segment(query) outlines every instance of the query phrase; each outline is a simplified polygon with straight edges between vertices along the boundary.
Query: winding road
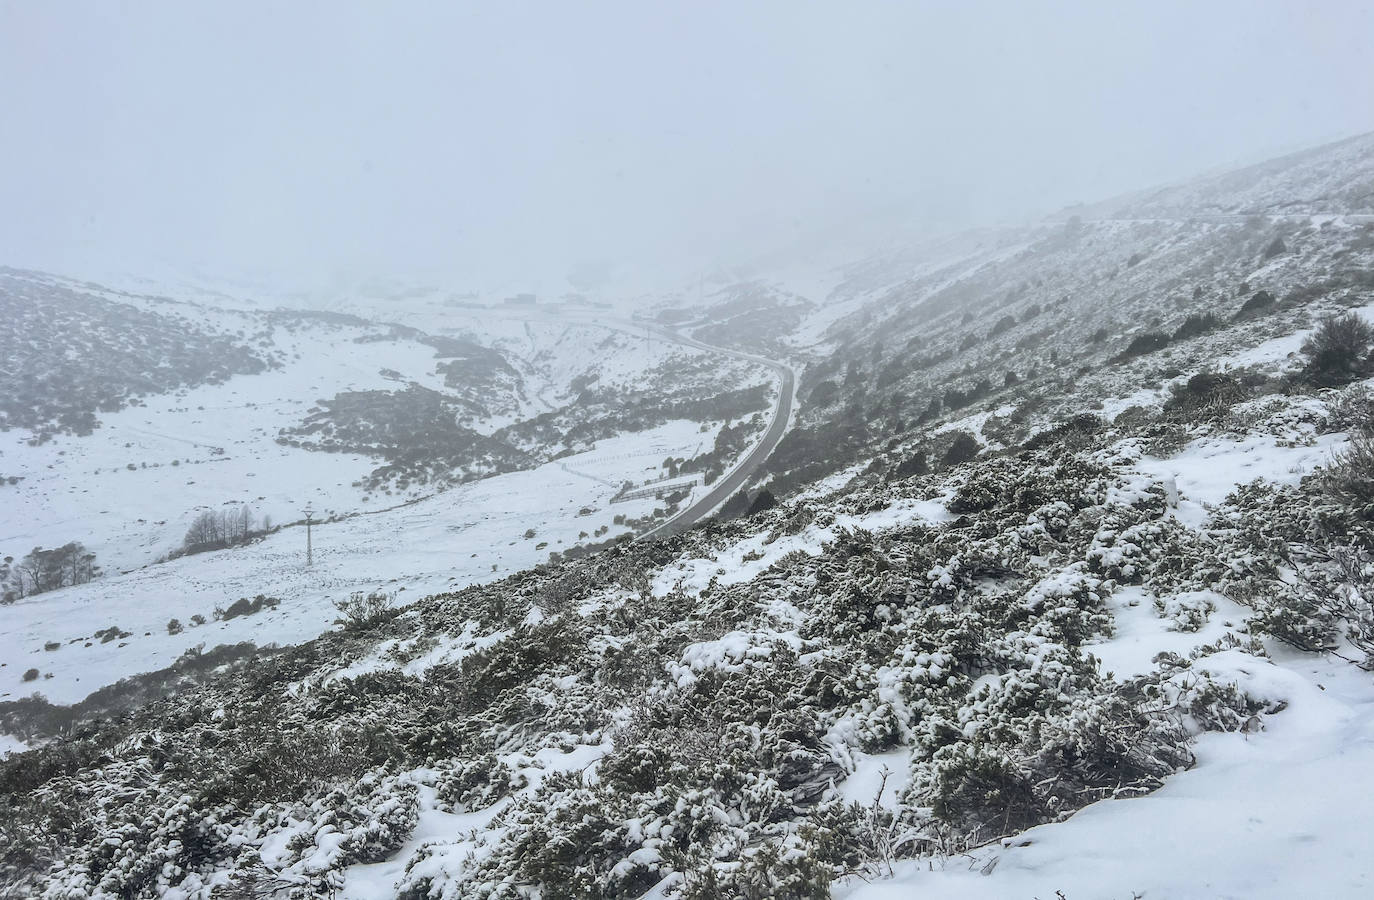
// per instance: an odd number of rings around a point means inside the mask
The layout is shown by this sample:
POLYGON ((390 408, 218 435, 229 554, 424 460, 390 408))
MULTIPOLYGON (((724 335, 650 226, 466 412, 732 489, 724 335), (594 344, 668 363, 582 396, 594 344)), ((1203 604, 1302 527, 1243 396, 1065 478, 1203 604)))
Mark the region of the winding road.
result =
POLYGON ((744 352, 706 344, 664 329, 654 329, 662 339, 708 351, 749 361, 767 367, 779 375, 780 381, 778 400, 762 439, 727 473, 715 483, 707 493, 666 521, 640 536, 637 540, 653 540, 678 534, 709 515, 712 511, 740 489, 775 448, 788 428, 795 400, 795 375, 792 369, 784 363, 744 352))
POLYGON ((583 317, 574 317, 545 309, 531 310, 503 311, 510 317, 523 320, 558 321, 599 327, 640 337, 653 336, 657 339, 751 362, 769 369, 778 375, 780 383, 777 403, 761 440, 701 497, 658 526, 638 536, 635 540, 654 540, 677 534, 703 519, 742 487, 777 446, 789 427, 795 403, 795 373, 786 363, 738 350, 705 343, 653 322, 612 316, 599 312, 583 317))

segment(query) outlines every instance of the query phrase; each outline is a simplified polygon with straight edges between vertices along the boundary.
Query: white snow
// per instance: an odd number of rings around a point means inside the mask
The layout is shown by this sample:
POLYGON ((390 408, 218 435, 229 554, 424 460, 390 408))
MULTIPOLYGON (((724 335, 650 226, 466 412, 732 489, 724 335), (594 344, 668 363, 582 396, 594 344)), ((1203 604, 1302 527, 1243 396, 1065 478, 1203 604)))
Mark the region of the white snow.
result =
POLYGON ((1222 437, 1207 437, 1194 441, 1168 459, 1141 458, 1136 466, 1139 471, 1160 481, 1172 479, 1179 492, 1178 517, 1187 524, 1198 526, 1206 520, 1210 508, 1222 502, 1236 486, 1261 478, 1278 484, 1294 484, 1306 473, 1329 461, 1333 452, 1346 438, 1344 434, 1329 434, 1314 438, 1311 445, 1286 446, 1268 435, 1258 434, 1239 440, 1222 437))
POLYGON ((26 598, 0 611, 0 700, 40 692, 54 703, 71 703, 120 678, 164 667, 190 648, 240 642, 289 644, 309 639, 329 627, 338 615, 332 603, 360 590, 398 592, 397 602, 504 576, 545 561, 551 551, 569 548, 604 525, 612 536, 626 530, 612 523, 615 515, 643 516, 654 508, 654 499, 611 504, 616 478, 590 479, 568 470, 635 476, 648 459, 655 467, 666 455, 686 456, 705 439, 696 422, 675 421, 651 430, 600 441, 595 449, 531 470, 487 478, 406 506, 317 525, 313 532, 315 567, 304 569, 304 529, 291 527, 244 547, 190 556, 26 598), (282 599, 280 607, 223 622, 212 621, 174 636, 167 633, 168 619, 177 618, 186 626, 197 613, 211 620, 214 609, 260 593, 282 599), (92 639, 93 633, 112 624, 132 635, 106 644, 92 639), (44 673, 39 681, 23 682, 20 675, 32 666, 44 673), (59 650, 44 651, 46 642, 60 642, 59 650))
POLYGON ((1288 709, 1269 718, 1260 734, 1214 733, 1203 735, 1196 745, 1197 767, 1169 779, 1161 789, 1143 798, 1102 801, 1085 808, 1063 823, 1044 825, 927 871, 928 861, 897 863, 895 879, 871 883, 851 882, 834 890, 837 900, 897 900, 920 895, 958 900, 981 898, 1089 898, 1269 898, 1318 897, 1354 900, 1374 895, 1374 855, 1368 851, 1374 823, 1374 695, 1374 683, 1367 674, 1343 662, 1277 653, 1278 665, 1235 651, 1224 651, 1198 664, 1216 677, 1238 682, 1252 695, 1288 701, 1288 709))
POLYGON ((1099 659, 1103 673, 1113 673, 1121 680, 1153 671, 1153 658, 1161 652, 1172 652, 1185 656, 1195 646, 1213 643, 1242 624, 1248 611, 1216 592, 1204 592, 1216 609, 1205 626, 1197 632, 1183 632, 1172 629, 1170 619, 1162 618, 1155 610, 1153 599, 1142 587, 1129 586, 1118 589, 1106 602, 1114 617, 1114 633, 1111 638, 1088 646, 1084 650, 1099 659))
POLYGON ((945 506, 949 497, 930 500, 901 500, 883 509, 860 515, 840 514, 827 526, 809 525, 797 534, 784 536, 770 543, 768 533, 755 534, 706 558, 684 560, 662 568, 652 582, 654 594, 661 597, 676 587, 698 592, 707 586, 714 577, 719 585, 737 584, 752 579, 789 553, 799 551, 815 556, 821 553, 825 544, 834 541, 842 529, 875 531, 919 521, 938 523, 953 518, 945 506))
MULTIPOLYGON (((1060 823, 1046 824, 962 856, 896 863, 895 878, 868 883, 853 878, 833 889, 836 900, 890 900, 918 896, 965 900, 976 898, 1273 898, 1361 898, 1374 896, 1374 854, 1369 853, 1369 835, 1374 832, 1374 678, 1344 661, 1297 653, 1269 641, 1271 661, 1236 650, 1217 652, 1192 664, 1220 683, 1232 682, 1257 699, 1286 702, 1286 709, 1265 718, 1262 733, 1206 733, 1197 740, 1195 768, 1169 778, 1161 789, 1143 798, 1099 801, 1060 823)), ((1150 480, 1175 479, 1181 495, 1177 516, 1193 527, 1237 485, 1258 478, 1290 484, 1327 459, 1345 436, 1333 433, 1293 446, 1266 434, 1239 440, 1204 437, 1167 460, 1136 458, 1135 470, 1150 480)), ((1163 617, 1146 588, 1119 588, 1107 602, 1115 619, 1115 635, 1085 648, 1120 679, 1149 671, 1155 654, 1170 650, 1186 657, 1191 649, 1213 643, 1243 623, 1247 610, 1211 591, 1161 598, 1163 617), (1209 604, 1216 607, 1201 631, 1177 631, 1171 615, 1181 608, 1209 604)))
POLYGON ((910 782, 910 751, 903 747, 881 754, 855 754, 855 769, 837 787, 837 792, 845 801, 870 806, 876 802, 879 806, 894 812, 898 809, 897 798, 910 782))

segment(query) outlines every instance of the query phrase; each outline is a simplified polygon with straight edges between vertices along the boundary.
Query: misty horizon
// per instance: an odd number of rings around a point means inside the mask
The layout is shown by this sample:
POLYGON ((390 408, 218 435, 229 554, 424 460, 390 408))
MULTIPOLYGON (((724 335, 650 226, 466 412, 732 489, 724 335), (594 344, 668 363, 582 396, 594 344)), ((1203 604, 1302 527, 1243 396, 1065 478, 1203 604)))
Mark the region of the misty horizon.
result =
POLYGON ((1132 10, 1069 4, 1046 11, 984 6, 959 10, 877 4, 840 10, 779 4, 694 6, 671 14, 615 3, 574 10, 530 4, 501 8, 238 5, 209 11, 170 4, 4 6, 8 51, 0 67, 10 139, 0 151, 3 263, 71 273, 178 271, 318 286, 376 278, 439 282, 455 289, 562 292, 573 273, 659 289, 699 274, 759 260, 813 259, 821 247, 839 255, 968 227, 1029 222, 1076 203, 1090 203, 1348 137, 1374 128, 1374 80, 1365 76, 1374 23, 1369 9, 1330 5, 1314 16, 1291 4, 1157 4, 1132 10))

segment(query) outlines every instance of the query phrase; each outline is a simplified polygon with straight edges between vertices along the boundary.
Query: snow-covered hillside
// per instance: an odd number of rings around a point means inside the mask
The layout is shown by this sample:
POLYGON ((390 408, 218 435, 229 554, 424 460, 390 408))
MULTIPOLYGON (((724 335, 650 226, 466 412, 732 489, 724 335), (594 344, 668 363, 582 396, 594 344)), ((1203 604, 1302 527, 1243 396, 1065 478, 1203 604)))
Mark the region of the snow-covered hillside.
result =
POLYGON ((615 519, 646 516, 661 502, 652 497, 611 503, 624 478, 659 478, 664 456, 690 456, 711 444, 719 427, 704 431, 697 423, 680 421, 643 432, 600 442, 596 449, 530 470, 492 477, 414 502, 317 523, 313 530, 314 567, 305 567, 305 527, 300 523, 242 547, 180 558, 22 599, 3 609, 5 664, 0 670, 0 699, 24 696, 34 688, 55 703, 73 703, 118 679, 165 667, 190 648, 251 641, 261 645, 298 643, 327 630, 339 615, 333 604, 356 591, 396 593, 400 600, 496 578, 546 562, 551 552, 566 551, 596 534, 598 541, 632 533, 615 519), (223 620, 216 613, 240 598, 263 594, 282 600, 280 607, 258 614, 223 620), (112 627, 129 634, 105 643, 94 632, 112 627), (29 685, 21 677, 31 666, 40 669, 39 682, 29 685), (168 634, 168 622, 174 619, 189 627, 177 634, 168 634), (197 615, 206 621, 201 627, 191 624, 197 615))
MULTIPOLYGON (((5 497, 12 511, 0 527, 0 548, 13 555, 78 539, 94 550, 105 569, 124 572, 175 550, 196 514, 228 504, 245 504, 277 522, 295 521, 308 503, 323 517, 373 511, 434 492, 434 486, 415 482, 401 490, 367 491, 358 484, 380 464, 376 454, 312 451, 295 434, 325 402, 342 395, 395 397, 412 386, 455 401, 455 424, 484 436, 571 403, 589 382, 603 388, 632 389, 662 377, 683 378, 682 369, 710 356, 695 348, 646 341, 622 330, 552 315, 525 319, 436 314, 431 324, 440 337, 344 316, 278 312, 258 314, 145 297, 135 299, 102 289, 83 295, 65 287, 53 288, 43 276, 11 277, 22 289, 58 289, 80 302, 114 310, 150 308, 170 327, 199 327, 243 341, 272 366, 253 373, 214 378, 213 383, 158 387, 142 382, 123 409, 98 410, 92 428, 35 437, 33 429, 15 426, 0 433, 0 475, 14 480, 5 497), (492 355, 494 374, 474 384, 469 369, 454 377, 449 368, 462 360, 444 342, 454 340, 492 355)), ((713 360, 712 384, 728 388, 767 382, 767 374, 725 358, 713 360)), ((99 360, 52 361, 53 378, 37 381, 32 391, 58 392, 68 384, 62 365, 78 366, 93 381, 109 379, 99 360)), ((6 295, 14 304, 28 304, 26 293, 6 295)), ((489 472, 476 460, 469 477, 489 472)), ((129 323, 138 341, 144 322, 129 323)), ((709 396, 710 384, 687 382, 709 396)), ((24 345, 26 337, 15 331, 12 346, 24 345)), ((494 471, 522 466, 514 458, 494 471)))
MULTIPOLYGON (((64 487, 96 492, 92 471, 144 428, 149 452, 185 437, 210 447, 176 477, 266 484, 256 501, 337 513, 313 530, 315 565, 303 567, 303 528, 295 523, 247 544, 111 574, 0 606, 6 653, 0 684, 0 890, 53 897, 750 898, 1043 897, 1366 897, 1374 887, 1374 863, 1364 851, 1374 728, 1374 225, 1360 218, 1374 139, 1364 138, 1029 228, 977 233, 867 258, 801 289, 764 276, 669 298, 638 321, 595 310, 472 310, 417 296, 397 326, 309 317, 251 335, 266 370, 181 389, 218 407, 167 394, 103 414, 95 433, 5 445, 24 479, 6 487, 54 543, 85 519, 79 498, 50 518, 41 499, 64 487), (420 481, 414 461, 394 452, 374 475, 401 400, 384 368, 436 395, 456 389, 436 363, 493 353, 512 371, 509 409, 486 408, 461 427, 524 454, 523 465, 457 484, 420 481), (774 354, 801 371, 797 421, 747 487, 713 519, 658 540, 613 540, 664 518, 669 500, 635 496, 622 482, 687 488, 678 509, 705 489, 690 481, 760 434, 772 382, 742 354, 723 364, 691 337, 774 354), (261 412, 233 393, 248 382, 307 392, 261 412), (367 449, 366 455, 278 444, 284 435, 367 449), (307 343, 328 332, 337 359, 316 363, 307 343)), ((114 473, 136 479, 92 495, 113 510, 82 538, 102 556, 156 557, 187 523, 144 525, 167 474, 150 463, 114 473)), ((423 445, 430 463, 455 430, 423 445)), ((235 332, 208 316, 205 334, 235 332)))
POLYGON ((122 677, 162 667, 200 643, 298 643, 326 630, 337 614, 331 604, 354 590, 432 591, 526 568, 581 546, 629 536, 667 505, 645 490, 626 502, 611 502, 625 484, 673 483, 679 507, 705 491, 700 477, 668 479, 662 461, 710 458, 726 424, 742 433, 741 454, 755 425, 739 412, 703 410, 693 422, 672 416, 685 410, 677 395, 704 401, 723 391, 771 387, 767 372, 742 360, 638 334, 633 323, 567 315, 564 310, 494 310, 482 314, 443 305, 412 303, 409 314, 431 330, 332 313, 262 309, 201 294, 193 302, 14 270, 1 276, 5 299, 30 317, 11 317, 5 342, 17 388, 35 397, 60 396, 77 380, 105 383, 127 372, 129 392, 92 411, 90 427, 46 431, 14 426, 0 433, 0 459, 6 514, 0 521, 0 552, 16 561, 32 550, 80 543, 105 573, 91 582, 24 597, 0 611, 5 651, 0 697, 17 697, 32 689, 21 680, 33 649, 58 644, 74 652, 41 655, 41 692, 57 702, 72 702, 122 677), (88 316, 83 333, 102 339, 94 321, 109 323, 150 371, 177 371, 165 348, 188 334, 242 348, 256 366, 183 381, 152 380, 92 354, 33 356, 31 338, 60 339, 39 314, 88 316), (176 558, 198 516, 245 509, 262 537, 246 546, 176 558), (167 635, 168 620, 190 621, 261 593, 283 601, 274 611, 167 635), (594 414, 620 395, 651 404, 637 420, 615 417, 581 435, 537 425, 544 417, 595 425, 594 414), (419 395, 448 403, 447 422, 411 424, 403 400, 419 395), (439 441, 461 440, 487 440, 498 456, 445 456, 439 441), (318 564, 307 572, 301 567, 305 510, 317 520, 318 564), (329 418, 349 398, 376 398, 380 406, 329 418), (111 625, 130 636, 104 645, 92 633, 111 625), (651 406, 655 395, 670 399, 660 411, 651 406))

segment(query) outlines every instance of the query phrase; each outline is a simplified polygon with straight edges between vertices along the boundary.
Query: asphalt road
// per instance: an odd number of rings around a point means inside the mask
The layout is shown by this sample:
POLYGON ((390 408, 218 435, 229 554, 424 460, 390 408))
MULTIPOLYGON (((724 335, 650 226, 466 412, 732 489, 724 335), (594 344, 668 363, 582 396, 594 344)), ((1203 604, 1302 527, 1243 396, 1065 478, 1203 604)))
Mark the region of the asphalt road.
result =
POLYGON ((599 310, 590 310, 578 317, 570 317, 563 311, 521 308, 508 310, 492 310, 498 315, 505 311, 511 318, 563 321, 579 321, 586 324, 626 333, 637 337, 652 334, 661 340, 753 362, 771 369, 779 375, 781 381, 779 399, 763 438, 735 467, 714 484, 708 493, 660 525, 639 536, 638 540, 662 538, 678 533, 705 518, 718 506, 740 489, 748 479, 771 453, 787 430, 794 404, 795 376, 793 370, 783 363, 752 354, 704 343, 649 322, 618 318, 599 310))
POLYGON ((794 402, 795 376, 789 367, 779 362, 750 354, 705 344, 673 333, 660 331, 660 335, 666 340, 754 362, 766 366, 779 374, 781 381, 778 403, 762 439, 733 469, 716 482, 706 494, 665 522, 640 536, 639 540, 657 539, 679 533, 707 516, 718 506, 739 490, 773 450, 787 430, 794 402))

